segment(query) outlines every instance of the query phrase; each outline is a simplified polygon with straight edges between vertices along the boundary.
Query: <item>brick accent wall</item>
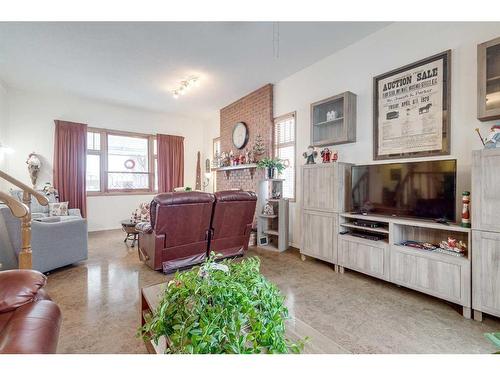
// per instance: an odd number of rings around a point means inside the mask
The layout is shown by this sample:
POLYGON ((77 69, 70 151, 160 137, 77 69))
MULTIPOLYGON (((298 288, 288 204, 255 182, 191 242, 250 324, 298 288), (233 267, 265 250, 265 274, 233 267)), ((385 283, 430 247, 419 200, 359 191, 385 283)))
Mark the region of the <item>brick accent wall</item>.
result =
MULTIPOLYGON (((266 149, 266 153, 259 158, 268 156, 271 151, 272 145, 273 105, 273 84, 268 84, 264 86, 220 110, 220 126, 221 150, 227 152, 233 150, 234 154, 242 153, 246 150, 237 150, 232 143, 232 133, 234 125, 238 122, 245 122, 249 130, 249 139, 246 148, 250 149, 254 146, 255 139, 258 134, 262 136, 266 149)), ((240 188, 244 190, 257 191, 257 182, 265 177, 265 170, 255 170, 253 177, 249 169, 232 171, 228 173, 221 171, 217 171, 217 191, 235 188, 240 188)))

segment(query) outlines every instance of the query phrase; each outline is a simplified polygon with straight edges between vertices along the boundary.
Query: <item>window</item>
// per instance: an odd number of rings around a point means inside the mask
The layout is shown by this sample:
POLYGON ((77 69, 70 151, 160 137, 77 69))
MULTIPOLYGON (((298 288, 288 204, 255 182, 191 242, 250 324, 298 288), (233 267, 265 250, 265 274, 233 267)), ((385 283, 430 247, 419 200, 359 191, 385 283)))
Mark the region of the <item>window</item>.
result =
POLYGON ((89 129, 87 136, 87 168, 86 172, 87 192, 97 194, 101 193, 140 192, 151 192, 157 190, 157 184, 156 138, 151 135, 111 131, 100 129, 89 129))
POLYGON ((219 167, 218 163, 221 153, 221 141, 220 137, 213 139, 213 151, 212 158, 214 165, 214 167, 219 167))
POLYGON ((101 134, 96 132, 89 131, 87 134, 87 163, 86 178, 86 190, 90 192, 99 192, 101 189, 101 155, 100 146, 101 134))
POLYGON ((283 197, 291 200, 295 200, 295 117, 296 117, 295 113, 291 113, 274 119, 273 138, 273 147, 274 157, 282 159, 288 164, 288 168, 285 169, 282 174, 282 178, 285 180, 283 184, 283 197))

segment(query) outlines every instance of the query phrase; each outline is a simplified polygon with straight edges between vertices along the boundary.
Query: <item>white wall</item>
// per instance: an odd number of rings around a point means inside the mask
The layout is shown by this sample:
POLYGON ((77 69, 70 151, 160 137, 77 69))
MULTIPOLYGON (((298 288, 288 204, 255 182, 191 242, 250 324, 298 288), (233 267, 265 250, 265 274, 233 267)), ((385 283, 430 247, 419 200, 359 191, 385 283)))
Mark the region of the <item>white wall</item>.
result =
MULTIPOLYGON (((154 134, 159 133, 185 136, 185 185, 195 186, 197 151, 204 152, 205 146, 203 133, 206 121, 177 115, 154 112, 100 102, 68 95, 37 93, 14 89, 9 89, 8 96, 9 117, 7 142, 16 152, 7 156, 8 160, 6 171, 24 182, 29 183, 25 162, 28 153, 33 152, 41 155, 43 164, 38 181, 39 186, 52 181, 54 130, 54 119, 86 123, 88 126, 154 134)), ((121 195, 115 196, 87 197, 89 231, 118 228, 121 220, 129 218, 131 211, 142 202, 151 200, 152 195, 121 195)))
MULTIPOLYGON (((476 118, 477 67, 476 56, 476 45, 500 35, 500 23, 395 23, 275 84, 274 89, 274 115, 278 116, 293 111, 297 111, 297 165, 303 164, 302 153, 310 143, 310 103, 346 91, 357 93, 357 143, 334 146, 339 153, 339 161, 364 164, 373 162, 372 151, 372 81, 373 77, 448 49, 452 49, 451 112, 451 157, 458 159, 458 195, 463 190, 470 190, 471 149, 480 149, 482 145, 474 130, 478 126, 484 135, 492 123, 481 123, 476 118)), ((300 243, 300 232, 299 213, 301 190, 300 172, 297 172, 297 202, 291 206, 291 241, 297 247, 300 243)))
MULTIPOLYGON (((0 143, 6 144, 7 131, 8 123, 8 106, 7 89, 5 85, 0 81, 0 143)), ((5 169, 5 158, 4 154, 0 149, 0 169, 5 169)), ((4 181, 0 181, 0 188, 3 188, 5 186, 3 182, 4 181)))

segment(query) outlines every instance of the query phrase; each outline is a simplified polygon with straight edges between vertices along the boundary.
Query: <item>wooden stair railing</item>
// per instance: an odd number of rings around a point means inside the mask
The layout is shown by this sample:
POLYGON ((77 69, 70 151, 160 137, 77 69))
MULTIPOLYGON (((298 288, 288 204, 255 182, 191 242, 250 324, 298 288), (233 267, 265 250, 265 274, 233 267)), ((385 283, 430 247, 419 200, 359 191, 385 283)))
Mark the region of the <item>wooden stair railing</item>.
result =
POLYGON ((5 180, 16 186, 23 191, 23 201, 22 203, 4 193, 0 192, 0 200, 4 202, 11 210, 13 214, 21 219, 21 238, 22 246, 19 255, 19 269, 32 269, 31 231, 31 196, 34 196, 39 203, 45 206, 49 204, 47 197, 25 184, 4 172, 0 170, 0 178, 5 180), (25 214, 23 209, 28 210, 25 214), (19 206, 19 204, 23 205, 24 207, 19 206))

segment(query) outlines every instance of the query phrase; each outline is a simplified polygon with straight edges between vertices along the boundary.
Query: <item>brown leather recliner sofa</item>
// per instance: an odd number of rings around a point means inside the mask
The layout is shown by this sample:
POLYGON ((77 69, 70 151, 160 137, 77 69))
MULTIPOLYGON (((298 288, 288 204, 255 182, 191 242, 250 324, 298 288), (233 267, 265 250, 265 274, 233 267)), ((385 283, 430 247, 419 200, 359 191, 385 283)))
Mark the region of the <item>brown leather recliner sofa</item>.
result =
POLYGON ((215 193, 215 203, 211 227, 212 231, 209 246, 209 252, 214 251, 215 253, 222 254, 222 258, 243 255, 248 249, 249 238, 252 228, 256 202, 256 196, 254 192, 240 191, 222 191, 215 193))
POLYGON ((61 313, 59 308, 49 297, 44 288, 47 278, 38 271, 30 270, 11 270, 0 272, 0 354, 48 354, 56 352, 61 322, 61 313))
POLYGON ((150 210, 151 222, 138 224, 137 228, 139 232, 139 255, 144 262, 154 270, 162 270, 167 273, 192 266, 203 262, 212 250, 226 257, 242 255, 247 249, 257 199, 255 193, 242 191, 222 191, 214 194, 199 192, 185 192, 163 193, 156 196, 151 203, 150 210))

